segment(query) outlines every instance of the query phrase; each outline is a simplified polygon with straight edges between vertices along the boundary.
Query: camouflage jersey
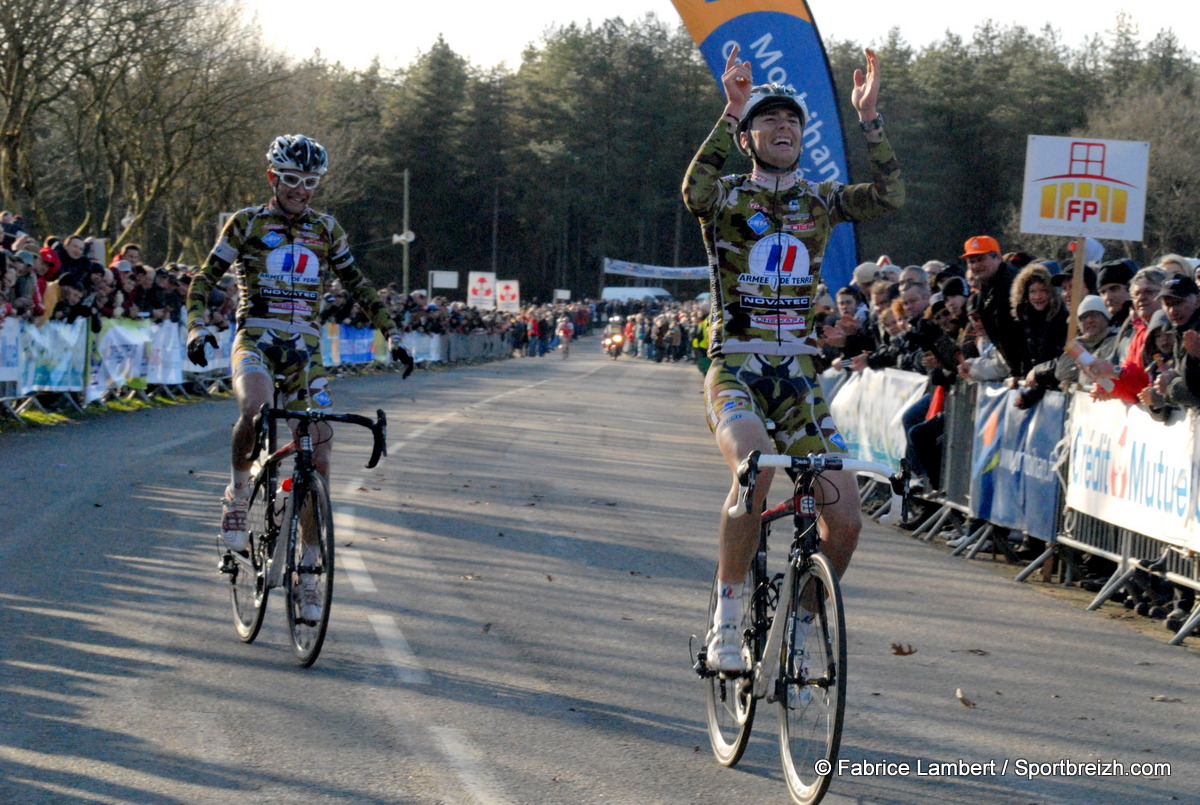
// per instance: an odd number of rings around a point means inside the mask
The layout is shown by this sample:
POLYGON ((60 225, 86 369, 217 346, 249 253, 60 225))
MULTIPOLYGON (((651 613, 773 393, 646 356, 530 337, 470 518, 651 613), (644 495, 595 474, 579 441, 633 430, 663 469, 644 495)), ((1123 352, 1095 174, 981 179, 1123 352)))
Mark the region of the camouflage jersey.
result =
POLYGON ((843 223, 873 220, 903 205, 904 187, 892 148, 880 129, 867 136, 873 183, 848 185, 833 181, 810 182, 797 175, 778 176, 759 172, 741 175, 719 176, 733 144, 731 124, 722 118, 696 154, 685 177, 683 187, 684 204, 700 221, 710 266, 711 299, 709 356, 749 352, 771 355, 817 354, 819 349, 811 337, 813 304, 823 256, 834 226, 843 223))
POLYGON ((319 336, 318 314, 323 290, 322 281, 329 268, 376 328, 384 332, 395 326, 379 296, 364 275, 355 267, 345 231, 332 216, 308 209, 293 218, 278 210, 273 201, 267 205, 241 209, 229 219, 216 245, 192 283, 187 298, 188 326, 195 326, 203 318, 209 293, 221 276, 233 267, 240 292, 235 324, 240 331, 272 330, 310 337, 319 336))

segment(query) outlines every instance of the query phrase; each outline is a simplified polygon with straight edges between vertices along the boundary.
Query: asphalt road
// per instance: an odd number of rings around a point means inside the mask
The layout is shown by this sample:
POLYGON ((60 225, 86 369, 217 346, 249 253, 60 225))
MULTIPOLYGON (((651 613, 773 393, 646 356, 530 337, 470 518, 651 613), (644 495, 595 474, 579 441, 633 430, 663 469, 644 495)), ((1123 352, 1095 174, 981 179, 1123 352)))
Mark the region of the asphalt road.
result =
MULTIPOLYGON (((785 803, 772 708, 763 706, 750 748, 736 770, 720 768, 708 750, 701 684, 690 669, 689 639, 702 632, 713 559, 715 512, 727 480, 699 408, 700 377, 693 366, 604 359, 592 337, 579 342, 566 362, 554 356, 445 371, 346 379, 334 387, 338 410, 389 413, 391 458, 380 470, 363 470, 369 446, 355 428, 339 432, 333 480, 339 567, 328 641, 313 669, 293 666, 278 598, 256 643, 244 646, 234 634, 214 543, 234 404, 228 400, 171 406, 0 437, 0 803, 479 803, 785 803)), ((870 523, 846 581, 850 662, 843 773, 833 783, 827 803, 1139 803, 1199 800, 1200 655, 1113 620, 1114 606, 1090 613, 976 562, 870 523), (930 775, 931 764, 981 764, 958 773, 930 775), (1130 773, 1145 762, 1166 764, 1148 777, 1130 773), (1109 762, 1099 775, 1076 765, 1109 762)))

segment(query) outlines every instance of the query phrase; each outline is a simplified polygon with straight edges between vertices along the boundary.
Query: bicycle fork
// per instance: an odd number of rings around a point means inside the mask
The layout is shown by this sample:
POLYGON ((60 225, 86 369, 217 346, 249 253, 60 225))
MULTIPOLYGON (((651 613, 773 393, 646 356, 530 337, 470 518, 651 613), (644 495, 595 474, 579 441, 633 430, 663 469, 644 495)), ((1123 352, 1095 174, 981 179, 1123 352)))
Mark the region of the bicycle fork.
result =
POLYGON ((288 544, 294 537, 294 530, 292 521, 294 514, 293 497, 295 493, 290 490, 284 493, 285 497, 282 509, 280 514, 272 551, 267 563, 266 574, 266 584, 268 588, 279 587, 282 583, 289 548, 288 544))

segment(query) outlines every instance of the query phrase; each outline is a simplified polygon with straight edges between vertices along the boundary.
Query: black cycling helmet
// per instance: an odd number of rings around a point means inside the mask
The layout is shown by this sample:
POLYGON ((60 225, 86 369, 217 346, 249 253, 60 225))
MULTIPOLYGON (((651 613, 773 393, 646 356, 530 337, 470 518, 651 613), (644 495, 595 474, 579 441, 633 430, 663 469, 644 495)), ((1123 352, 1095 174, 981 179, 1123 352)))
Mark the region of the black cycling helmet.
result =
POLYGON ((273 170, 290 170, 314 173, 320 175, 325 174, 328 166, 328 158, 325 150, 317 141, 300 134, 280 135, 272 142, 266 155, 273 170))

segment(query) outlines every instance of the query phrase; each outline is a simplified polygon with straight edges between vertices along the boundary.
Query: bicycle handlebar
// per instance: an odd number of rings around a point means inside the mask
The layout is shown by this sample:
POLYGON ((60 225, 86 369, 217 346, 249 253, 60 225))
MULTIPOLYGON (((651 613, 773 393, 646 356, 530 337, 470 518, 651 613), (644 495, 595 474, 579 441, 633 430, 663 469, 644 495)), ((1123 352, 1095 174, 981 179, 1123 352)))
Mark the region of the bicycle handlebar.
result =
POLYGON ((382 409, 377 409, 375 420, 356 414, 336 414, 317 411, 292 411, 285 409, 271 408, 269 404, 264 403, 255 419, 254 425, 257 436, 251 460, 256 459, 263 449, 269 424, 273 421, 337 422, 358 425, 369 429, 374 437, 371 455, 365 466, 368 470, 374 468, 387 457, 386 432, 386 415, 382 409))
POLYGON ((827 455, 811 455, 803 457, 796 457, 774 454, 763 454, 759 451, 753 451, 737 467, 737 477, 740 487, 737 503, 728 509, 729 518, 735 519, 751 513, 755 483, 758 472, 766 468, 788 469, 803 474, 842 470, 871 476, 890 485, 891 491, 891 502, 887 512, 878 521, 883 524, 890 524, 903 518, 906 514, 908 500, 907 489, 910 472, 906 461, 902 461, 901 472, 891 474, 891 468, 881 463, 841 456, 827 455))

